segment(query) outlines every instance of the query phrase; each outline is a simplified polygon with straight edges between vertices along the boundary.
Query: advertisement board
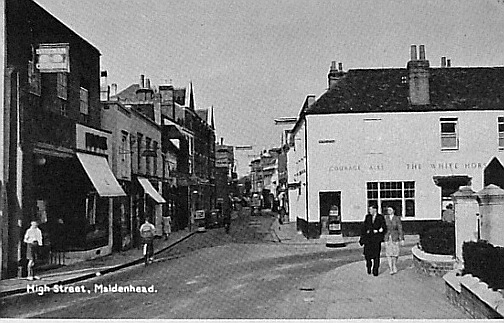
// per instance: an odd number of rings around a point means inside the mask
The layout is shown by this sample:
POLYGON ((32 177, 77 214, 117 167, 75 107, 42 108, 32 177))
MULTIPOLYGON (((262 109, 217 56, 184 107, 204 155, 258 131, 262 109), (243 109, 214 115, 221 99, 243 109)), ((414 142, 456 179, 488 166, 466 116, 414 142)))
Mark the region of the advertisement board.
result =
POLYGON ((57 44, 40 44, 38 49, 36 49, 37 60, 36 67, 42 73, 59 73, 63 72, 70 73, 69 52, 69 44, 65 43, 59 43, 57 44))

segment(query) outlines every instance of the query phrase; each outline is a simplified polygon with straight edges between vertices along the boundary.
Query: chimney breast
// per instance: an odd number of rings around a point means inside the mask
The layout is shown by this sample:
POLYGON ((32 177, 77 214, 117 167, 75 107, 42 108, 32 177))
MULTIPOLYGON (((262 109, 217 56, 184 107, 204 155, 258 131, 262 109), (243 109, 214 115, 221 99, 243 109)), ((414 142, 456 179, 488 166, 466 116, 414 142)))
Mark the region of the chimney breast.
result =
POLYGON ((429 77, 429 61, 425 59, 425 49, 424 45, 420 45, 420 60, 413 59, 417 55, 413 55, 413 45, 411 48, 412 56, 412 60, 409 61, 407 65, 408 73, 409 95, 410 105, 426 105, 430 104, 429 77))
POLYGON ((331 64, 330 70, 328 76, 328 84, 329 88, 333 88, 344 75, 345 74, 343 71, 342 62, 338 63, 338 68, 336 65, 336 61, 332 61, 331 64))

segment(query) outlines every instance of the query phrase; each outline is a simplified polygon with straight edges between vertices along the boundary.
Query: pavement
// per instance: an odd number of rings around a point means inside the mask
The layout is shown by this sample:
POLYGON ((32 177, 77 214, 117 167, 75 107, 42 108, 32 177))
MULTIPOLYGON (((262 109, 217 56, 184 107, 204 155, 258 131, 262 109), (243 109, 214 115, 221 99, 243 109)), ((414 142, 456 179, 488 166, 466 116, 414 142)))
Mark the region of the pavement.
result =
MULTIPOLYGON (((399 257, 397 266, 399 271, 394 275, 390 275, 388 266, 383 247, 381 258, 379 276, 367 275, 364 257, 359 261, 338 267, 309 282, 305 282, 300 290, 303 291, 302 297, 288 300, 292 304, 297 302, 296 306, 300 308, 309 304, 308 310, 304 314, 306 319, 431 319, 469 319, 469 316, 450 303, 445 294, 445 284, 443 278, 428 276, 417 271, 413 264, 413 259, 410 249, 420 241, 418 235, 405 235, 405 246, 408 251, 399 257)), ((271 227, 281 244, 302 245, 316 245, 318 249, 335 250, 326 246, 324 236, 319 239, 307 239, 296 230, 296 223, 285 223, 281 225, 276 220, 271 227)), ((359 237, 344 237, 345 246, 340 249, 362 249, 358 242, 359 237)))
MULTIPOLYGON (((305 312, 306 318, 375 319, 468 319, 466 315, 448 301, 444 293, 444 282, 441 278, 427 276, 415 270, 410 250, 418 241, 418 235, 407 235, 405 238, 407 253, 399 258, 398 265, 399 272, 393 276, 388 273, 388 265, 383 253, 379 276, 375 277, 366 273, 364 260, 338 267, 304 284, 312 284, 303 288, 301 296, 294 300, 289 300, 290 304, 286 304, 285 308, 292 306, 292 302, 299 302, 299 307, 309 305, 309 310, 305 312)), ((60 284, 70 284, 113 272, 142 262, 142 251, 137 248, 122 252, 40 273, 41 280, 32 281, 28 283, 51 285, 60 284)), ((261 231, 269 232, 273 238, 272 242, 287 245, 296 245, 318 250, 334 250, 334 248, 327 247, 325 237, 318 239, 307 239, 296 230, 296 223, 288 223, 280 224, 276 218, 270 228, 256 228, 261 231)), ((0 280, 0 298, 5 296, 26 293, 27 280, 23 278, 0 280)), ((155 252, 158 253, 186 239, 196 232, 182 230, 171 234, 168 240, 160 239, 155 240, 155 252)), ((344 245, 342 249, 358 249, 362 248, 358 243, 358 237, 344 237, 344 245)), ((238 214, 233 214, 235 219, 238 214)))
MULTIPOLYGON (((143 254, 141 248, 135 248, 120 252, 115 252, 111 254, 90 260, 79 262, 54 269, 36 272, 36 276, 40 277, 40 280, 27 281, 26 277, 0 280, 0 298, 11 295, 26 293, 27 284, 42 285, 49 285, 47 286, 71 284, 98 276, 103 275, 128 267, 138 264, 143 262, 143 254)), ((193 235, 197 231, 190 231, 186 229, 172 232, 166 241, 164 238, 158 238, 154 240, 154 250, 155 254, 159 253, 171 247, 193 235)))

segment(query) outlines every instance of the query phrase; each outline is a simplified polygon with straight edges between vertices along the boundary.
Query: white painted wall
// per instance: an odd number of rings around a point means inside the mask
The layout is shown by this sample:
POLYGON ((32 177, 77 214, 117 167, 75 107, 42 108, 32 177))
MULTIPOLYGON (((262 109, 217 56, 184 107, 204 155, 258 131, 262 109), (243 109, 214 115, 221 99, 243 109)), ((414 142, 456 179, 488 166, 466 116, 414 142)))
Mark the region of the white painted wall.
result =
POLYGON ((289 221, 295 222, 297 218, 307 220, 306 203, 306 174, 305 151, 305 129, 304 121, 302 121, 300 126, 294 134, 294 146, 290 147, 287 158, 288 160, 288 183, 296 183, 301 182, 300 189, 289 189, 289 221))
POLYGON ((362 221, 367 211, 366 181, 415 181, 415 201, 416 217, 403 220, 433 220, 440 219, 441 207, 441 189, 434 184, 433 175, 467 175, 472 177, 472 189, 479 190, 483 185, 483 169, 495 155, 502 161, 504 152, 498 150, 498 138, 497 117, 504 115, 504 111, 460 111, 456 112, 392 113, 367 113, 312 115, 307 115, 308 165, 308 184, 309 222, 319 222, 319 191, 341 191, 341 210, 343 222, 362 221), (459 149, 455 151, 441 151, 440 117, 458 117, 459 149))

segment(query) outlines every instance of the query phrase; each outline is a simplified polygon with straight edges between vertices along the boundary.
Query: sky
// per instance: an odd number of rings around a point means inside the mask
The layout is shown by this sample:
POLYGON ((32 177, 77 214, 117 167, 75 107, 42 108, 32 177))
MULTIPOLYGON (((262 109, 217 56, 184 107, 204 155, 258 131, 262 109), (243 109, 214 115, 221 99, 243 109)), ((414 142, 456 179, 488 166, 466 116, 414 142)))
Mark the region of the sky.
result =
POLYGON ((337 0, 304 1, 294 0, 206 0, 35 0, 39 4, 101 51, 101 70, 108 70, 108 83, 117 83, 119 91, 138 81, 141 73, 155 85, 169 81, 178 88, 193 83, 196 107, 201 108, 214 107, 217 138, 224 138, 224 143, 231 145, 252 145, 253 151, 239 154, 238 166, 243 171, 248 164, 248 156, 269 148, 280 146, 282 127, 275 126, 274 119, 280 117, 296 117, 307 95, 321 96, 327 89, 327 75, 332 61, 343 62, 343 69, 405 67, 409 58, 410 44, 425 45, 427 58, 433 68, 439 66, 441 55, 451 59, 452 66, 504 66, 504 0, 425 0, 421 1, 337 0))

